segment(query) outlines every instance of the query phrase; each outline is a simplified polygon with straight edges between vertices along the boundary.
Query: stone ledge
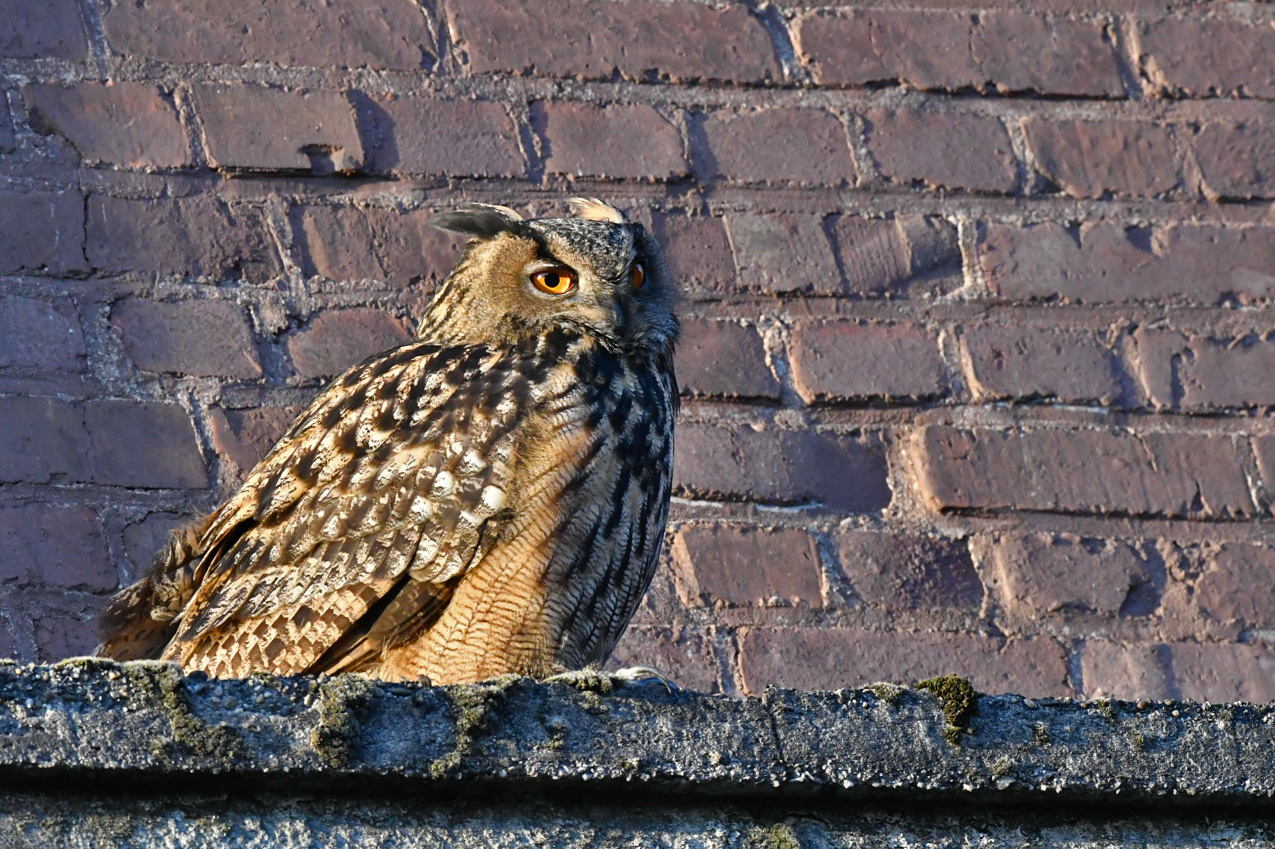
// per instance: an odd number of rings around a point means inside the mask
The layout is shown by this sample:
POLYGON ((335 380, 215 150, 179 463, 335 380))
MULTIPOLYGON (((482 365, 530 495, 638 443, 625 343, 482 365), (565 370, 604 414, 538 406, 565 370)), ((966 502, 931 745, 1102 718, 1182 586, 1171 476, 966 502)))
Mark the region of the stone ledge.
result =
POLYGON ((463 789, 487 782, 571 786, 576 793, 621 783, 708 797, 737 796, 796 797, 818 793, 820 800, 924 800, 938 804, 1118 801, 1124 804, 1222 805, 1234 810, 1275 810, 1275 706, 1027 700, 1016 696, 977 696, 977 708, 959 733, 945 719, 943 701, 931 692, 883 685, 870 689, 807 693, 772 689, 764 698, 737 700, 668 689, 658 681, 621 684, 608 693, 518 679, 455 687, 384 684, 359 677, 212 680, 165 665, 76 660, 49 666, 0 665, 0 781, 9 786, 33 777, 180 782, 187 788, 242 775, 256 786, 292 788, 374 778, 384 784, 451 784, 463 789))

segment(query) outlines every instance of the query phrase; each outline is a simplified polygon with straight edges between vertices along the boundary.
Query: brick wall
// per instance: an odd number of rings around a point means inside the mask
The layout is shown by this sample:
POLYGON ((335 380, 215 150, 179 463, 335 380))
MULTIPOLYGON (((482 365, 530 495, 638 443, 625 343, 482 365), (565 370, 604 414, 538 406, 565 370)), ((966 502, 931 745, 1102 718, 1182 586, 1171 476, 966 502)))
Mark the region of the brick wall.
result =
POLYGON ((0 9, 0 546, 0 655, 45 660, 92 648, 92 618, 114 588, 133 579, 173 524, 225 496, 326 378, 370 352, 407 338, 457 245, 426 225, 435 213, 472 198, 544 214, 570 194, 602 195, 655 228, 686 288, 679 371, 684 388, 669 555, 616 659, 657 665, 688 686, 751 694, 772 683, 820 688, 957 671, 988 692, 1275 700, 1275 519, 1275 207, 1275 4, 1084 0, 865 2, 846 7, 642 0, 337 0, 319 5, 298 0, 9 0, 0 9))

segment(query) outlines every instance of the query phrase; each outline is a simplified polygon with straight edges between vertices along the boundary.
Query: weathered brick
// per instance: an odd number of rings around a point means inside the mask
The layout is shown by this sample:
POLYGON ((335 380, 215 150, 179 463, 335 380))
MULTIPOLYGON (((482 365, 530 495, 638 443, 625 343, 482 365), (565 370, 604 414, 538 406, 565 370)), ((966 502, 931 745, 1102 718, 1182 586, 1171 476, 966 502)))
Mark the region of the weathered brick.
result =
POLYGON ((379 173, 490 177, 523 177, 525 172, 524 158, 517 142, 517 129, 503 106, 497 102, 459 99, 455 100, 427 97, 402 97, 360 103, 360 114, 366 118, 365 125, 375 127, 376 131, 365 131, 369 170, 379 173))
POLYGON ((1019 326, 977 325, 964 328, 962 339, 972 370, 971 385, 978 399, 1050 397, 1072 402, 1095 401, 1109 403, 1121 394, 1121 383, 1116 351, 1095 331, 1059 329, 1053 326, 1019 326))
POLYGON ((5 424, 0 429, 0 482, 47 483, 57 481, 84 481, 89 479, 89 468, 86 457, 90 444, 80 410, 74 405, 57 399, 22 397, 2 397, 0 401, 0 420, 5 424))
POLYGON ((780 386, 767 364, 763 341, 757 330, 730 321, 709 319, 685 319, 682 323, 676 354, 676 371, 680 388, 685 395, 714 397, 780 399, 780 386))
POLYGON ((819 558, 814 539, 805 531, 794 529, 767 529, 714 525, 686 527, 676 534, 672 548, 675 582, 682 604, 694 607, 717 605, 736 606, 787 604, 822 605, 819 558))
POLYGON ((1136 121, 1066 121, 1031 118, 1024 121, 1024 130, 1038 169, 1070 195, 1083 198, 1099 198, 1108 193, 1127 196, 1152 197, 1179 187, 1183 181, 1182 168, 1167 129, 1162 125, 1136 121))
POLYGON ((213 444, 219 455, 233 464, 240 478, 254 467, 283 435, 300 412, 300 407, 262 407, 246 409, 232 409, 212 408, 208 414, 213 444))
POLYGON ((1072 513, 1155 515, 1200 518, 1222 518, 1248 516, 1255 511, 1235 441, 1231 436, 1182 433, 1044 429, 1034 430, 964 429, 933 425, 922 430, 917 441, 921 473, 919 483, 924 494, 936 509, 1012 509, 1072 513))
POLYGON ((157 512, 146 515, 141 521, 131 523, 125 527, 123 534, 126 554, 133 567, 131 579, 135 580, 165 546, 171 531, 190 522, 193 517, 165 512, 157 512))
POLYGON ((873 219, 850 215, 836 216, 831 230, 846 286, 851 295, 878 295, 897 288, 897 284, 939 268, 949 267, 959 271, 961 257, 956 228, 950 223, 936 216, 904 215, 891 219, 873 219))
POLYGON ((838 511, 853 513, 875 512, 885 508, 891 501, 884 447, 876 438, 843 436, 827 433, 771 429, 764 431, 689 423, 678 426, 678 450, 675 455, 674 485, 678 492, 691 497, 797 504, 816 500, 838 511))
POLYGON ((1170 651, 1160 645, 1130 645, 1092 640, 1085 643, 1081 652, 1081 666, 1085 696, 1131 700, 1140 699, 1170 699, 1176 696, 1175 689, 1171 683, 1168 668, 1170 651))
POLYGON ((739 281, 748 287, 771 293, 806 292, 820 294, 839 294, 842 289, 839 270, 820 216, 788 214, 729 214, 725 219, 734 252, 739 281))
POLYGON ((39 504, 0 507, 0 561, 22 573, 18 583, 32 583, 71 589, 102 592, 115 589, 118 583, 116 571, 111 563, 100 521, 92 509, 81 506, 64 507, 39 504))
POLYGON ((799 325, 793 332, 791 346, 793 377, 797 391, 807 403, 872 399, 925 398, 943 394, 946 390, 946 368, 939 352, 936 334, 923 326, 909 323, 866 323, 835 322, 799 325))
POLYGON ((12 116, 7 97, 0 98, 0 153, 11 153, 16 147, 16 139, 13 125, 12 116))
POLYGON ((817 108, 775 108, 756 112, 731 115, 723 112, 692 116, 693 130, 692 139, 699 142, 693 153, 695 173, 703 180, 722 179, 734 182, 790 182, 824 185, 849 185, 856 181, 857 175, 844 128, 834 115, 817 108))
POLYGON ((1037 91, 1043 93, 1119 97, 1125 93, 1113 45, 1105 38, 1102 23, 1058 16, 1008 11, 979 12, 971 43, 972 55, 986 79, 1000 91, 1037 91))
POLYGON ((533 105, 533 126, 545 144, 544 168, 549 174, 662 180, 688 174, 681 137, 676 127, 649 105, 598 105, 547 101, 533 105))
POLYGON ((54 58, 75 60, 88 58, 88 43, 81 19, 79 4, 73 0, 46 0, 36 3, 10 1, 3 4, 0 19, 0 56, 21 59, 54 58))
POLYGON ((1218 643, 1177 643, 1170 646, 1174 679, 1178 685, 1178 698, 1217 703, 1241 701, 1266 705, 1275 700, 1275 651, 1263 644, 1250 645, 1218 643))
POLYGON ((192 161, 190 147, 175 107, 156 86, 141 83, 121 82, 108 83, 84 82, 73 86, 34 84, 24 86, 22 92, 34 128, 47 134, 57 134, 68 140, 84 159, 128 167, 176 168, 190 165, 192 161))
POLYGON ((819 84, 862 86, 870 83, 899 82, 922 89, 994 88, 1004 92, 1031 90, 1052 94, 1119 96, 1124 91, 1112 47, 1104 41, 1101 25, 1062 17, 1005 11, 981 12, 974 16, 958 10, 910 10, 860 9, 837 14, 815 13, 798 20, 798 42, 819 84), (1022 62, 1023 55, 1031 55, 1032 62, 1022 62))
POLYGON ((984 589, 976 571, 966 541, 858 530, 840 533, 836 540, 843 570, 857 597, 871 604, 904 609, 947 608, 978 610, 982 604, 984 589))
POLYGON ((122 199, 96 194, 89 199, 88 258, 94 268, 109 273, 146 272, 214 278, 241 278, 260 283, 276 273, 280 266, 262 215, 253 208, 227 205, 211 197, 144 200, 122 199))
POLYGON ((196 85, 192 91, 203 128, 211 163, 216 167, 255 170, 295 170, 344 173, 360 170, 365 162, 362 144, 355 125, 353 108, 343 94, 326 91, 286 91, 250 85, 196 85))
POLYGON ((1095 222, 1071 227, 1050 223, 1023 226, 987 225, 979 235, 981 265, 994 295, 1012 300, 1057 298, 1080 302, 1161 301, 1183 300, 1210 305, 1233 299, 1243 303, 1275 298, 1275 228, 1243 228, 1179 225, 1153 229, 1095 222))
POLYGON ((732 290, 736 288, 736 271, 729 242, 722 219, 716 217, 653 213, 653 229, 664 250, 670 273, 681 285, 694 284, 717 290, 732 290))
POLYGON ((652 667, 667 675, 681 688, 697 692, 712 693, 721 691, 720 673, 711 642, 698 632, 687 628, 656 628, 636 626, 627 629, 606 665, 609 670, 637 666, 652 667))
POLYGON ((1203 411, 1217 409, 1275 405, 1275 387, 1269 377, 1275 371, 1275 340, 1249 335, 1238 339, 1190 338, 1166 330, 1158 346, 1156 367, 1168 379, 1158 382, 1169 386, 1169 395, 1155 399, 1167 406, 1175 405, 1187 410, 1203 411), (1165 344, 1175 337, 1182 342, 1176 346, 1165 344))
POLYGON ((1003 604, 1030 617, 1038 613, 1072 610, 1110 614, 1121 613, 1132 591, 1150 581, 1145 555, 1135 546, 1127 541, 1060 535, 1030 534, 1000 537, 994 542, 992 558, 995 578, 1003 604))
POLYGON ((401 321, 380 310, 365 308, 357 308, 323 312, 288 338, 287 347, 298 373, 306 377, 328 377, 339 373, 373 354, 410 341, 411 337, 401 321))
POLYGON ((1194 599, 1202 612, 1216 621, 1238 623, 1242 628, 1269 629, 1275 626, 1275 595, 1269 591, 1275 571, 1275 551, 1264 545, 1253 544, 1227 543, 1209 559, 1207 567, 1195 585, 1194 599))
POLYGON ((122 55, 180 63, 237 65, 264 62, 284 65, 358 67, 410 70, 432 67, 436 52, 421 8, 411 0, 337 0, 321 3, 281 0, 228 5, 217 0, 149 0, 145 3, 115 3, 102 19, 110 45, 122 55))
POLYGON ((421 280, 442 281, 450 271, 459 254, 463 238, 429 226, 436 213, 425 210, 401 212, 389 209, 337 206, 306 206, 293 211, 294 232, 300 234, 303 272, 308 275, 321 275, 335 280, 350 281, 378 279, 397 287, 404 287, 421 280))
POLYGON ((1275 66, 1269 60, 1275 53, 1275 28, 1263 20, 1241 20, 1191 13, 1185 16, 1137 20, 1136 33, 1139 64, 1150 80, 1164 90, 1196 96, 1220 95, 1224 96, 1275 97, 1275 66))
POLYGON ((91 654, 98 643, 97 616, 103 603, 91 597, 68 598, 61 590, 48 594, 34 605, 34 633, 37 650, 37 662, 50 662, 69 657, 77 657, 91 654))
POLYGON ((1221 199, 1275 198, 1275 121, 1252 121, 1244 123, 1209 123, 1200 130, 1193 143, 1193 149, 1202 174, 1206 193, 1221 199))
POLYGON ((909 183, 923 182, 930 187, 968 189, 978 191, 1005 193, 1014 191, 1018 185, 1018 166, 1005 126, 996 118, 970 113, 922 111, 874 110, 867 113, 867 144, 882 174, 896 182, 909 183))
POLYGON ((1268 493, 1275 493, 1275 436, 1256 436, 1251 439, 1252 446, 1256 455, 1259 471, 1262 477, 1262 481, 1268 493))
POLYGON ((261 377, 263 373, 255 341, 240 306, 225 300, 187 300, 168 303, 129 298, 118 303, 111 311, 111 323, 121 332, 126 350, 135 364, 142 370, 249 379, 261 377))
POLYGON ((52 302, 18 296, 0 298, 0 368, 32 369, 44 371, 84 371, 86 351, 80 323, 73 304, 63 297, 52 302))
POLYGON ((90 447, 87 453, 92 481, 103 484, 142 488, 204 489, 208 480, 192 423, 186 411, 176 404, 114 400, 88 401, 83 407, 84 422, 90 437, 90 447))
POLYGON ((502 3, 497 0, 474 0, 447 6, 452 29, 465 52, 470 72, 480 74, 501 71, 606 80, 617 74, 629 80, 666 79, 684 81, 708 79, 742 82, 763 82, 781 77, 769 38, 760 22, 740 6, 716 7, 691 3, 663 3, 646 0, 540 0, 527 4, 502 3), (589 38, 579 38, 581 26, 588 27, 589 38))
POLYGON ((820 629, 796 628, 749 628, 743 636, 740 651, 740 664, 746 691, 758 695, 769 685, 806 689, 830 689, 865 685, 884 680, 907 684, 941 675, 956 674, 968 679, 979 692, 995 694, 1012 692, 1034 697, 1074 695, 1067 681, 1066 657, 1061 645, 1044 638, 1007 639, 958 633, 916 633, 864 631, 838 627, 820 629))
POLYGON ((0 193, 0 273, 22 273, 43 272, 53 274, 79 273, 88 270, 85 254, 85 217, 83 196, 76 190, 58 193, 37 192, 27 193, 0 193))

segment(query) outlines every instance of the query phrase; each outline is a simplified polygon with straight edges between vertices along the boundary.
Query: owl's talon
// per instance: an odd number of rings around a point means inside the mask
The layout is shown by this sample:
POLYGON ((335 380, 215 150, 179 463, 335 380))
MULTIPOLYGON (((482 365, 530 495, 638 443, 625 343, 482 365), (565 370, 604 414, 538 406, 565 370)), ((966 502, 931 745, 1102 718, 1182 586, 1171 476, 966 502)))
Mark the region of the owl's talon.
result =
POLYGON ((662 683, 671 694, 677 686, 666 676, 654 668, 638 666, 607 672, 591 668, 563 671, 544 679, 544 683, 563 683, 584 691, 596 691, 608 693, 615 689, 617 684, 630 683, 654 679, 662 683))

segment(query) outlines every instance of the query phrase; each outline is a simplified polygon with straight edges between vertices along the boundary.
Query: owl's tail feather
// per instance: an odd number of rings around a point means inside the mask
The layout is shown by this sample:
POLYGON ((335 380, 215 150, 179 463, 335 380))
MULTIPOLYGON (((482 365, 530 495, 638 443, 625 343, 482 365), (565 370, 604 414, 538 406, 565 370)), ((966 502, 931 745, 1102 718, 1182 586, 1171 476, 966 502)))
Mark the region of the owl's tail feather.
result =
POLYGON ((195 572, 203 553, 203 537, 212 519, 211 514, 170 532, 166 546, 158 553, 142 579, 116 594, 100 617, 98 624, 102 642, 95 650, 96 655, 123 661, 159 658, 180 624, 180 614, 195 591, 195 572))

